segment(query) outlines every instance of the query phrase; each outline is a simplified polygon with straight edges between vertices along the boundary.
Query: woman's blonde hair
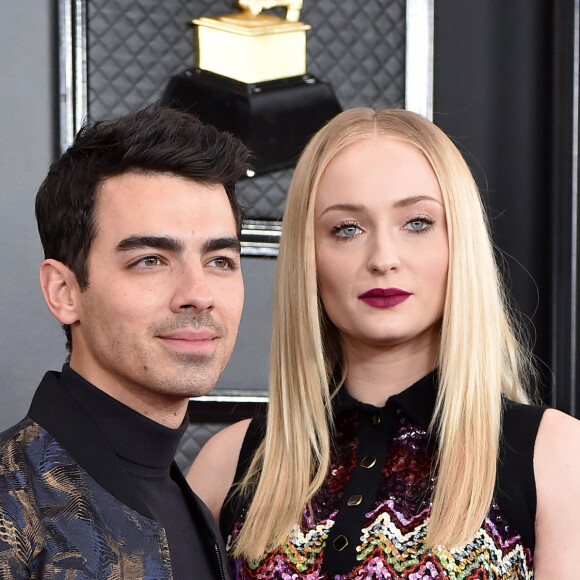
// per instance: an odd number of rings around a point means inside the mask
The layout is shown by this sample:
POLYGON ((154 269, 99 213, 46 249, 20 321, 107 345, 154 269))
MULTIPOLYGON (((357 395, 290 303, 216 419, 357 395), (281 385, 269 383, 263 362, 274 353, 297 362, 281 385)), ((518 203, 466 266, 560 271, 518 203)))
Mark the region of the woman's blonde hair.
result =
POLYGON ((335 330, 324 314, 317 287, 313 209, 320 179, 331 160, 342 150, 360 140, 375 136, 396 138, 412 144, 426 156, 438 179, 445 206, 449 247, 449 267, 439 353, 439 382, 437 402, 431 428, 438 440, 437 476, 427 537, 428 545, 457 546, 469 540, 481 525, 489 509, 495 485, 501 425, 502 395, 519 402, 528 401, 521 382, 529 379, 531 357, 516 336, 500 280, 481 199, 468 166, 451 140, 429 120, 409 111, 356 108, 339 114, 313 137, 299 160, 288 195, 276 275, 270 378, 270 398, 266 434, 241 485, 240 494, 253 497, 233 553, 258 560, 265 551, 285 541, 290 530, 300 522, 303 509, 322 485, 329 467, 332 426, 330 377, 341 356, 335 330))

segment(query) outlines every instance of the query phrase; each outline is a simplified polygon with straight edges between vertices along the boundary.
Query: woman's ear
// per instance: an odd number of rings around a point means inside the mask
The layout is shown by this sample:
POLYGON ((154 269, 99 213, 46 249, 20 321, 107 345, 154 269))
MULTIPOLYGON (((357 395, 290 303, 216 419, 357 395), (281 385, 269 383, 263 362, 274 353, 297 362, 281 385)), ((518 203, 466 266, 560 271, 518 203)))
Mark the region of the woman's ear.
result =
POLYGON ((61 262, 53 259, 47 259, 41 264, 39 272, 39 278, 41 287, 44 297, 46 303, 53 316, 63 324, 71 325, 79 320, 80 308, 80 288, 75 275, 68 267, 61 262))

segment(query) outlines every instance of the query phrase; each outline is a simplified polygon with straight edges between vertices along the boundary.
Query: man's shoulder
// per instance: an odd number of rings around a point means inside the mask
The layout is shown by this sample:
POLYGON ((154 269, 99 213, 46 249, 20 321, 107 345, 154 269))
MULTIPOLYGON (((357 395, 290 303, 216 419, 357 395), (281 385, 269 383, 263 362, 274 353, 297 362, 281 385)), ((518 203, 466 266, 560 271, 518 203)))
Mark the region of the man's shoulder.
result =
MULTIPOLYGON (((26 560, 31 557, 37 538, 41 535, 35 490, 41 477, 43 451, 48 433, 38 424, 28 417, 0 434, 0 555, 2 560, 14 565, 22 559, 26 560), (26 545, 15 548, 19 534, 27 538, 26 545)), ((15 573, 13 577, 21 577, 15 573)))
POLYGON ((0 446, 3 446, 6 442, 11 440, 15 438, 19 438, 21 432, 27 429, 34 422, 27 416, 17 423, 6 429, 0 433, 0 446))
POLYGON ((41 444, 42 440, 48 435, 44 429, 28 416, 23 419, 11 427, 0 433, 0 455, 4 457, 18 451, 23 452, 36 445, 41 444))
POLYGON ((10 481, 19 486, 36 472, 43 466, 47 467, 56 460, 61 450, 58 444, 43 427, 29 417, 27 417, 0 434, 0 479, 3 483, 1 489, 11 489, 10 481), (53 450, 52 457, 49 456, 49 450, 53 450))

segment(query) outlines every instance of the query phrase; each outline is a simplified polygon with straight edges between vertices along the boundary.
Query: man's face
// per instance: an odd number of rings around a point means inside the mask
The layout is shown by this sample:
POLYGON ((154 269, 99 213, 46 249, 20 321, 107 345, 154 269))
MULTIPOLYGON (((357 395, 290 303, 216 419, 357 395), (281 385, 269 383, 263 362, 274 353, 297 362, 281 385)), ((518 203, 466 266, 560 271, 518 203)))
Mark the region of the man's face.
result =
POLYGON ((96 211, 96 236, 89 251, 88 270, 88 288, 78 292, 78 320, 71 325, 73 340, 71 367, 87 380, 137 411, 155 418, 157 412, 172 413, 176 403, 181 409, 190 396, 204 395, 212 389, 227 363, 234 345, 243 305, 243 284, 235 219, 223 186, 203 184, 170 174, 127 173, 105 181, 98 189, 96 211))

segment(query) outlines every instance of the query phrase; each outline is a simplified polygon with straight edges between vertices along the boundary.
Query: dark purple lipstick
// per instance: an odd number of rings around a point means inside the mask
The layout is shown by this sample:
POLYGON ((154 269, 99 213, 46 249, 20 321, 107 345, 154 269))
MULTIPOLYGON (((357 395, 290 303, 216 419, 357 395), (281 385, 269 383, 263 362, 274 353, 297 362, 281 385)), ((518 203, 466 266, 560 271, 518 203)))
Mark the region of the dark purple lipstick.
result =
POLYGON ((412 294, 398 288, 374 288, 365 292, 358 297, 358 299, 375 308, 391 308, 407 300, 412 294))

